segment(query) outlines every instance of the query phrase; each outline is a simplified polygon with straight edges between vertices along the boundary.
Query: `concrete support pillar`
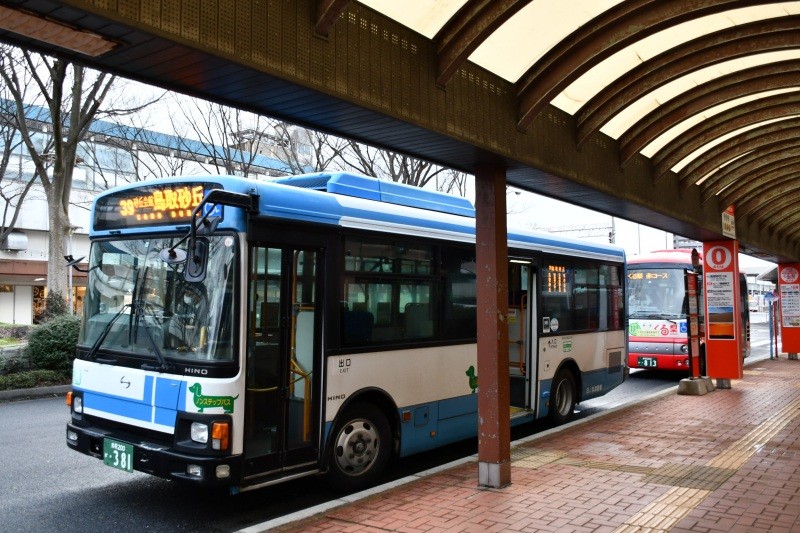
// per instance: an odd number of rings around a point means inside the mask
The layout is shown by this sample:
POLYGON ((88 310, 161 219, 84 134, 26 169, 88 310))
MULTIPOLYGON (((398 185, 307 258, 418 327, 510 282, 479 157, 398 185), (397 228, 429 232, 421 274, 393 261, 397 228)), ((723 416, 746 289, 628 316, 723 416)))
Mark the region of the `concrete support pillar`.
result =
POLYGON ((505 169, 498 165, 481 165, 476 172, 476 218, 477 312, 478 405, 479 485, 497 488, 509 485, 511 481, 510 454, 510 392, 508 354, 508 285, 505 169))

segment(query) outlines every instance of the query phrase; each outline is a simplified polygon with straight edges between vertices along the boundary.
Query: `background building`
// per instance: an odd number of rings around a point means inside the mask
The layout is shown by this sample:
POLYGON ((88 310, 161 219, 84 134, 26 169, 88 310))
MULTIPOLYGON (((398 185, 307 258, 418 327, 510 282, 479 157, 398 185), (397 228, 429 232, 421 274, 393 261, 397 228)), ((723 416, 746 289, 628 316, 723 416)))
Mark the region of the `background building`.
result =
MULTIPOLYGON (((231 141, 231 146, 217 146, 157 132, 98 120, 90 128, 90 133, 79 147, 74 170, 69 216, 73 228, 66 248, 75 258, 88 255, 88 233, 91 202, 99 192, 121 184, 172 175, 213 174, 232 174, 264 179, 288 174, 291 169, 278 158, 286 149, 279 136, 261 135, 257 144, 242 143, 246 133, 231 141)), ((14 324, 36 324, 41 317, 46 296, 49 226, 46 198, 41 184, 36 179, 26 195, 12 231, 0 243, 0 322, 14 324)), ((28 152, 17 134, 5 148, 10 160, 0 182, 0 214, 3 229, 10 225, 11 215, 21 193, 34 177, 35 168, 28 152)), ((51 133, 48 110, 30 105, 28 128, 32 131, 37 150, 45 155, 51 133)), ((73 309, 79 309, 85 291, 85 274, 70 268, 69 299, 73 309)), ((291 130, 292 142, 301 147, 308 133, 299 127, 291 130)))

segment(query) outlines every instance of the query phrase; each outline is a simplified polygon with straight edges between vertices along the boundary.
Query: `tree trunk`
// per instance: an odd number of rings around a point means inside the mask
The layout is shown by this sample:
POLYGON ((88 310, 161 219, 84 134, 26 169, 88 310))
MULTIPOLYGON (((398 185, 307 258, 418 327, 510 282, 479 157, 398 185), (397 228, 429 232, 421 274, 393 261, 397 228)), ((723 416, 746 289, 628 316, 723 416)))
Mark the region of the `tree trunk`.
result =
POLYGON ((68 254, 66 240, 69 236, 70 224, 68 213, 64 209, 59 187, 52 187, 47 190, 49 229, 47 282, 49 292, 53 294, 60 294, 65 300, 69 301, 69 289, 68 270, 64 256, 68 254))

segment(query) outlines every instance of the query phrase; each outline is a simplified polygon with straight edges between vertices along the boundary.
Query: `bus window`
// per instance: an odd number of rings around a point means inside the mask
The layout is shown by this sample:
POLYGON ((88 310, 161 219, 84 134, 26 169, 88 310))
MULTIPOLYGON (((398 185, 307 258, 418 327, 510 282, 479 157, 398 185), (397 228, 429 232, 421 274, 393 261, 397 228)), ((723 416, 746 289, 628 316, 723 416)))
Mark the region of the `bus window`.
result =
POLYGON ((343 289, 341 312, 341 341, 343 347, 354 347, 378 343, 392 343, 401 341, 431 339, 438 336, 438 306, 434 305, 434 277, 433 246, 395 241, 375 241, 349 236, 345 242, 343 289))
POLYGON ((561 331, 569 331, 573 329, 572 312, 572 268, 564 264, 550 263, 543 266, 540 284, 542 300, 542 317, 546 318, 547 327, 543 327, 543 333, 555 333, 561 331))
POLYGON ((574 272, 573 299, 573 318, 574 329, 579 330, 598 330, 598 325, 599 301, 600 297, 599 290, 599 271, 597 266, 586 266, 576 265, 574 272))
POLYGON ((442 332, 444 338, 449 340, 462 339, 474 339, 476 335, 477 324, 476 319, 476 268, 474 250, 450 247, 442 251, 442 264, 444 281, 443 316, 442 332))

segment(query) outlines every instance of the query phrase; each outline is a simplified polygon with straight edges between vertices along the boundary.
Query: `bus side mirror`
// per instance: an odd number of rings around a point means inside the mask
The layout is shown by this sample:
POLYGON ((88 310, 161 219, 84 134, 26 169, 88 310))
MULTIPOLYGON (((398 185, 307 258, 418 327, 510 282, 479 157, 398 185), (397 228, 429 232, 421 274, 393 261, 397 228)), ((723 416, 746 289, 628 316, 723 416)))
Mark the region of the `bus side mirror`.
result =
POLYGON ((209 204, 221 206, 225 205, 244 209, 249 213, 259 213, 259 196, 255 194, 248 194, 232 192, 219 189, 213 189, 207 193, 197 206, 193 210, 191 216, 191 223, 189 233, 170 248, 161 251, 159 256, 167 264, 176 265, 186 261, 186 266, 184 270, 184 279, 188 282, 199 282, 205 280, 209 249, 209 240, 197 235, 210 235, 214 233, 221 219, 219 216, 212 216, 210 211, 199 217, 205 206, 209 204), (188 240, 186 254, 179 250, 178 246, 188 240))
POLYGON ((187 259, 184 274, 184 279, 188 282, 202 282, 206 276, 206 268, 208 259, 209 245, 208 239, 200 237, 189 241, 189 249, 187 249, 187 259))
POLYGON ((88 269, 79 268, 78 264, 85 259, 84 255, 78 258, 74 258, 71 254, 63 256, 67 263, 67 267, 71 267, 80 272, 88 272, 88 269))

